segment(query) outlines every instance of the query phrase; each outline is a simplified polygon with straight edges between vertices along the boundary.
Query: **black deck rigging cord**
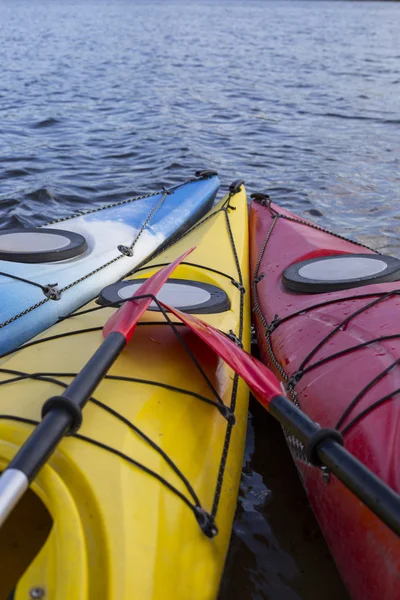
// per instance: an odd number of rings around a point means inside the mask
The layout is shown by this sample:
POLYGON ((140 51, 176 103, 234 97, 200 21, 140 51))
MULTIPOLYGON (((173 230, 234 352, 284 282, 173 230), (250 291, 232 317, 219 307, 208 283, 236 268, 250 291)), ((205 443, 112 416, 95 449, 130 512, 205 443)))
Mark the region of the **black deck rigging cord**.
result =
MULTIPOLYGON (((368 246, 349 240, 345 237, 303 220, 279 213, 271 206, 270 201, 263 195, 254 199, 270 211, 273 219, 260 250, 257 260, 252 283, 254 304, 254 308, 264 327, 268 353, 272 362, 282 377, 286 382, 286 386, 294 402, 299 406, 295 388, 303 376, 307 373, 330 361, 372 344, 387 340, 400 338, 400 333, 378 337, 334 353, 306 366, 316 353, 339 331, 357 316, 372 307, 394 296, 400 295, 400 288, 386 292, 379 292, 355 295, 315 303, 283 317, 276 315, 269 324, 261 312, 258 300, 257 285, 265 274, 259 272, 261 261, 272 233, 279 218, 310 227, 371 250, 368 246), (332 304, 369 298, 375 298, 371 302, 367 303, 350 314, 331 330, 312 350, 302 361, 297 371, 289 377, 281 364, 278 360, 273 349, 271 336, 280 324, 310 311, 332 304)), ((386 396, 378 400, 357 415, 343 427, 343 423, 350 413, 369 390, 391 370, 400 364, 400 358, 381 372, 364 387, 351 402, 339 418, 335 428, 344 435, 368 414, 400 392, 400 389, 395 390, 386 396)), ((300 447, 295 447, 295 452, 299 458, 304 458, 304 452, 299 453, 300 447)), ((293 443, 292 436, 286 433, 293 443)))
MULTIPOLYGON (((236 373, 233 378, 230 406, 225 405, 201 366, 177 330, 177 326, 184 324, 173 322, 156 297, 151 296, 166 321, 140 322, 139 326, 168 324, 218 401, 214 401, 190 391, 156 382, 134 378, 106 375, 104 379, 117 379, 123 381, 148 384, 163 387, 179 393, 190 395, 215 407, 227 421, 227 426, 218 473, 212 508, 209 514, 203 507, 192 486, 170 457, 143 432, 121 414, 92 397, 90 401, 124 423, 139 435, 159 453, 183 482, 195 502, 193 503, 181 492, 160 475, 116 449, 91 438, 75 433, 74 437, 97 446, 116 455, 157 479, 184 502, 193 512, 202 531, 209 537, 214 537, 218 531, 215 523, 222 487, 232 430, 235 423, 235 409, 239 378, 236 373)), ((232 281, 240 292, 239 323, 239 334, 237 338, 242 344, 244 313, 244 297, 245 289, 238 255, 229 218, 229 210, 235 209, 229 203, 231 199, 240 189, 236 184, 235 188, 231 186, 230 192, 222 207, 207 216, 174 242, 175 244, 203 223, 220 212, 224 212, 229 237, 237 271, 237 280, 229 275, 201 265, 196 266, 215 272, 226 277, 232 281)), ((76 374, 58 373, 28 373, 0 367, 0 371, 14 376, 9 379, 0 381, 0 385, 30 379, 49 382, 64 388, 68 385, 54 377, 72 377, 76 374)), ((71 331, 28 342, 19 348, 3 354, 0 359, 20 350, 34 345, 61 338, 93 331, 100 331, 104 328, 100 326, 71 331)), ((61 320, 119 305, 130 298, 115 303, 84 310, 65 316, 61 320)), ((7 419, 37 425, 36 421, 11 415, 0 415, 0 419, 7 419)), ((154 255, 147 262, 154 259, 154 255)), ((144 296, 137 296, 138 299, 144 296)))

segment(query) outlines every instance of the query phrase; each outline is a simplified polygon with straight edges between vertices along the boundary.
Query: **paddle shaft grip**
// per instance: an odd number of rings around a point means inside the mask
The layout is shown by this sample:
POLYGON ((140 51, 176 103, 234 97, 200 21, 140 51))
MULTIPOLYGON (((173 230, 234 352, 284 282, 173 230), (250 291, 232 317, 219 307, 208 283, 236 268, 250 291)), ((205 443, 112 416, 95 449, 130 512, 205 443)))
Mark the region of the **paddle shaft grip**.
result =
MULTIPOLYGON (((60 406, 50 410, 29 437, 9 464, 7 468, 23 472, 31 482, 40 469, 50 456, 63 436, 67 434, 74 418, 68 410, 60 406)), ((82 409, 125 345, 126 341, 124 335, 118 332, 111 332, 99 348, 80 372, 65 390, 62 396, 67 398, 82 409)))
MULTIPOLYGON (((377 516, 395 533, 400 537, 400 496, 353 455, 335 440, 327 438, 321 441, 315 448, 319 460, 377 516)), ((311 437, 320 431, 320 427, 314 422, 299 408, 285 396, 275 396, 269 404, 268 410, 279 422, 299 439, 305 446, 310 441, 311 437)))

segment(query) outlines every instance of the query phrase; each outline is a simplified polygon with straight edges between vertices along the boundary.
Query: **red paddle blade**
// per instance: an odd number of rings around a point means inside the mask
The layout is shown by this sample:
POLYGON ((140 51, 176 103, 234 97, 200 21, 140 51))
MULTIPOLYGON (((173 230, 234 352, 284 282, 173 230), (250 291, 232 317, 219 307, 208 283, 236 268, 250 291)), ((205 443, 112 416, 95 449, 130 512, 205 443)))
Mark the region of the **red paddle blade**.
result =
POLYGON ((278 380, 272 372, 262 363, 237 346, 233 341, 210 325, 191 315, 183 313, 175 308, 170 307, 164 303, 160 302, 164 307, 178 318, 196 334, 226 362, 247 384, 259 402, 267 409, 269 404, 274 397, 283 394, 282 389, 278 380))
POLYGON ((155 297, 161 288, 175 269, 194 248, 194 247, 184 253, 184 254, 168 265, 164 267, 147 279, 140 287, 132 297, 132 301, 126 301, 107 321, 103 329, 103 335, 105 339, 111 332, 118 332, 123 334, 128 344, 135 330, 137 322, 152 302, 152 297, 133 300, 137 296, 143 296, 149 294, 155 297))

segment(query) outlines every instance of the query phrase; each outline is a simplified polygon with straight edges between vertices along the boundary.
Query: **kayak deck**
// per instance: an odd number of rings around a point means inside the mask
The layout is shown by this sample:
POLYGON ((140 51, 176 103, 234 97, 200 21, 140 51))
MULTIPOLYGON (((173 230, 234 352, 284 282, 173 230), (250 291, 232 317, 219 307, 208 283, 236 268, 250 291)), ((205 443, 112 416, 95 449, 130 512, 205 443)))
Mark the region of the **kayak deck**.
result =
POLYGON ((63 219, 33 230, 16 230, 0 237, 0 251, 6 243, 10 246, 26 247, 25 258, 15 258, 16 252, 10 252, 9 260, 4 260, 4 251, 0 262, 0 288, 2 301, 0 307, 0 353, 13 350, 53 324, 62 316, 71 312, 96 297, 103 287, 123 277, 146 260, 161 247, 175 239, 208 211, 213 204, 219 185, 218 177, 207 174, 168 190, 90 210, 78 215, 63 219), (31 251, 31 259, 28 250, 40 245, 48 249, 55 245, 61 253, 64 243, 70 243, 70 236, 82 239, 81 253, 61 260, 56 251, 47 250, 48 257, 36 257, 37 252, 31 251), (17 242, 13 242, 13 237, 17 237, 17 242))
MULTIPOLYGON (((299 271, 301 267, 330 256, 361 255, 374 258, 378 255, 371 250, 322 229, 273 204, 264 206, 253 202, 250 215, 251 247, 251 266, 254 275, 252 289, 258 341, 262 357, 284 383, 290 397, 302 410, 322 427, 336 428, 343 434, 346 448, 396 491, 400 492, 398 461, 400 410, 397 399, 399 380, 400 342, 396 331, 399 311, 398 282, 360 284, 360 287, 317 293, 298 292, 288 288, 283 281, 283 273, 293 266, 299 271)), ((333 476, 308 463, 301 443, 288 434, 287 440, 314 510, 341 574, 353 598, 367 600, 391 600, 396 597, 400 567, 400 546, 398 538, 333 476)))
MULTIPOLYGON (((234 425, 221 414, 209 386, 161 313, 146 311, 131 341, 98 388, 84 411, 83 425, 78 434, 63 441, 32 485, 32 493, 25 503, 38 519, 36 541, 47 539, 33 560, 36 548, 27 548, 25 564, 10 579, 10 590, 16 585, 15 600, 25 599, 34 587, 45 590, 49 597, 86 599, 91 598, 215 598, 226 554, 236 504, 247 419, 248 392, 245 385, 185 327, 177 325, 183 340, 204 371, 223 402, 235 412, 234 425), (214 537, 207 537, 200 527, 194 512, 198 506, 214 518, 219 533, 214 537)), ((3 362, 0 373, 3 384, 0 429, 0 464, 3 469, 32 429, 28 422, 39 421, 42 403, 48 398, 61 392, 101 343, 103 324, 114 308, 104 307, 99 310, 75 315, 64 320, 3 362)), ((248 298, 240 286, 248 287, 247 244, 247 204, 243 190, 221 202, 201 224, 135 274, 134 278, 144 278, 156 271, 159 264, 169 263, 192 245, 197 248, 174 273, 174 277, 214 285, 226 292, 231 309, 200 317, 227 333, 232 332, 249 349, 248 298)), ((11 573, 15 562, 3 537, 2 566, 11 573)), ((14 519, 14 531, 25 537, 14 519)), ((94 302, 86 308, 97 308, 94 302)))

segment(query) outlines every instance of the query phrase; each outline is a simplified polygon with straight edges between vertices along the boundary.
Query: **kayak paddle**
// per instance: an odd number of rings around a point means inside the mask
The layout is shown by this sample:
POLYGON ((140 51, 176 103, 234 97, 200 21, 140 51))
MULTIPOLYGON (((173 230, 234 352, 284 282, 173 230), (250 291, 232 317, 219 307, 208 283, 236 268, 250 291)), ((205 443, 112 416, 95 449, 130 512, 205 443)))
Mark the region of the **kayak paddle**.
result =
POLYGON ((83 368, 60 396, 55 396, 47 400, 42 407, 42 420, 21 447, 0 477, 0 527, 21 498, 38 472, 52 454, 63 437, 75 433, 82 423, 82 410, 102 379, 133 335, 137 322, 176 267, 195 248, 191 248, 176 260, 155 273, 143 283, 134 296, 123 304, 110 318, 104 326, 103 333, 105 340, 83 368))
POLYGON ((308 417, 304 412, 285 396, 280 383, 271 370, 255 358, 237 346, 233 341, 210 325, 193 316, 178 310, 160 302, 162 306, 176 316, 211 348, 245 381, 258 401, 288 430, 303 443, 308 461, 315 466, 325 466, 396 534, 400 536, 400 496, 353 455, 345 449, 343 437, 338 430, 322 428, 308 417))

